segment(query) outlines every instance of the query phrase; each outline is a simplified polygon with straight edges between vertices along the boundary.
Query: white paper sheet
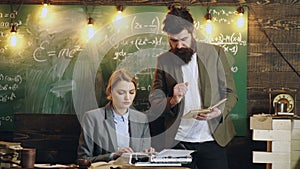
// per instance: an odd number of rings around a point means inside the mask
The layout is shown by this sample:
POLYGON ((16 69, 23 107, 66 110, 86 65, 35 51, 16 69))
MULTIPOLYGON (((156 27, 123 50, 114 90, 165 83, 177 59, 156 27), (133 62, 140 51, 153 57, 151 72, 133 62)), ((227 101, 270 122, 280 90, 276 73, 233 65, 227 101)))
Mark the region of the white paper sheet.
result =
POLYGON ((194 152, 194 150, 190 150, 174 149, 165 149, 163 150, 156 155, 156 157, 172 157, 176 158, 181 157, 189 157, 192 152, 194 152))

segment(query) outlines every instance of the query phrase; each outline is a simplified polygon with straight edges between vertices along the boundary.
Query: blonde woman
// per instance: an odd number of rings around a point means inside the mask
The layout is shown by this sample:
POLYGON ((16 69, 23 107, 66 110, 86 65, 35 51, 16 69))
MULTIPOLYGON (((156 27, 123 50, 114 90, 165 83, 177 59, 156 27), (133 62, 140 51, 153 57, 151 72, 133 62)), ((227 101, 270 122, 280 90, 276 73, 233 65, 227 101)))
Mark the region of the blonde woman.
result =
POLYGON ((106 90, 107 98, 110 102, 104 107, 89 111, 84 114, 82 120, 82 131, 79 139, 78 158, 82 158, 90 160, 91 162, 115 160, 123 154, 121 153, 144 152, 152 152, 156 151, 151 146, 151 141, 149 127, 146 115, 134 109, 130 108, 136 95, 137 87, 137 82, 133 75, 125 69, 121 69, 114 72, 113 73, 110 78, 106 90))

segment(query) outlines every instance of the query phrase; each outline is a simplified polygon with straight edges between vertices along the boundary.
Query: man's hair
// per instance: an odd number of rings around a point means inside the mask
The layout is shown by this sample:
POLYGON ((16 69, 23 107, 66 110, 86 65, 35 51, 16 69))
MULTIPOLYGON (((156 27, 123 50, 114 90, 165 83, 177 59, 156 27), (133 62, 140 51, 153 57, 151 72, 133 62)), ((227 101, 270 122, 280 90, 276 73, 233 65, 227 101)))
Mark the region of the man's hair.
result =
POLYGON ((171 8, 170 9, 166 16, 165 20, 163 22, 164 26, 163 27, 163 31, 164 31, 171 34, 177 34, 181 32, 181 31, 185 29, 190 33, 192 33, 194 29, 193 21, 194 22, 192 15, 188 12, 190 11, 185 7, 177 7, 174 5, 169 7, 171 8))

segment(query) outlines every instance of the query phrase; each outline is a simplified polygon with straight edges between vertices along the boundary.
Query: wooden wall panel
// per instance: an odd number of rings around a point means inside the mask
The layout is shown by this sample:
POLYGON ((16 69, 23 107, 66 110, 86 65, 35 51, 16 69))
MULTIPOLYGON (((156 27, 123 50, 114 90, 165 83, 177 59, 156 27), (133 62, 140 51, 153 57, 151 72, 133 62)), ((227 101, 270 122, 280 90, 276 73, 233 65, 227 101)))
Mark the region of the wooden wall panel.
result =
MULTIPOLYGON (((268 71, 268 72, 272 71, 279 72, 277 71, 284 72, 293 72, 292 68, 290 67, 289 66, 287 62, 286 63, 284 59, 285 57, 291 65, 295 68, 299 70, 300 67, 298 62, 299 58, 296 54, 293 54, 285 55, 284 58, 278 54, 273 51, 261 51, 265 49, 263 48, 258 45, 256 47, 260 48, 259 51, 254 52, 256 53, 250 53, 248 57, 248 67, 248 72, 256 71, 260 71, 264 72, 268 71)), ((254 48, 252 45, 250 48, 254 48)))
MULTIPOLYGON (((298 90, 297 98, 300 98, 300 79, 299 75, 300 71, 300 47, 299 39, 300 29, 299 20, 300 12, 299 7, 299 2, 291 1, 284 3, 279 3, 269 1, 269 3, 261 3, 263 4, 256 3, 248 4, 249 8, 249 24, 248 61, 248 81, 247 85, 248 111, 249 115, 255 113, 264 112, 269 109, 268 95, 264 91, 269 88, 275 88, 286 87, 298 90), (285 62, 280 53, 284 56, 289 63, 285 62), (291 65, 298 72, 298 76, 291 67, 291 65), (266 105, 257 105, 257 103, 263 103, 266 105), (278 52, 275 47, 280 51, 278 52)), ((300 114, 300 109, 299 100, 296 103, 297 114, 300 114)))

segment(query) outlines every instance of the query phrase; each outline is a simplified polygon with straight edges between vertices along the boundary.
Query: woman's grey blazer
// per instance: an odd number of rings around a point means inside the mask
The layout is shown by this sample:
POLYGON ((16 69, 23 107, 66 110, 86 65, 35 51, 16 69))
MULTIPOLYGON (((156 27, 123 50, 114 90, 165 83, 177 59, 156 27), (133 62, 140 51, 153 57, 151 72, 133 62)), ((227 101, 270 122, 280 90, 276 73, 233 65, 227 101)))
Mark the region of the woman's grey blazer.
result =
MULTIPOLYGON (((103 161, 110 161, 111 152, 112 153, 117 151, 117 139, 114 121, 113 113, 111 107, 111 103, 109 103, 104 107, 89 111, 84 113, 81 124, 82 125, 82 129, 79 140, 78 153, 78 158, 83 158, 88 159, 92 162, 103 161)), ((129 120, 130 146, 135 152, 139 152, 146 148, 150 148, 151 144, 150 132, 148 122, 146 115, 140 112, 133 109, 129 108, 129 120)))

